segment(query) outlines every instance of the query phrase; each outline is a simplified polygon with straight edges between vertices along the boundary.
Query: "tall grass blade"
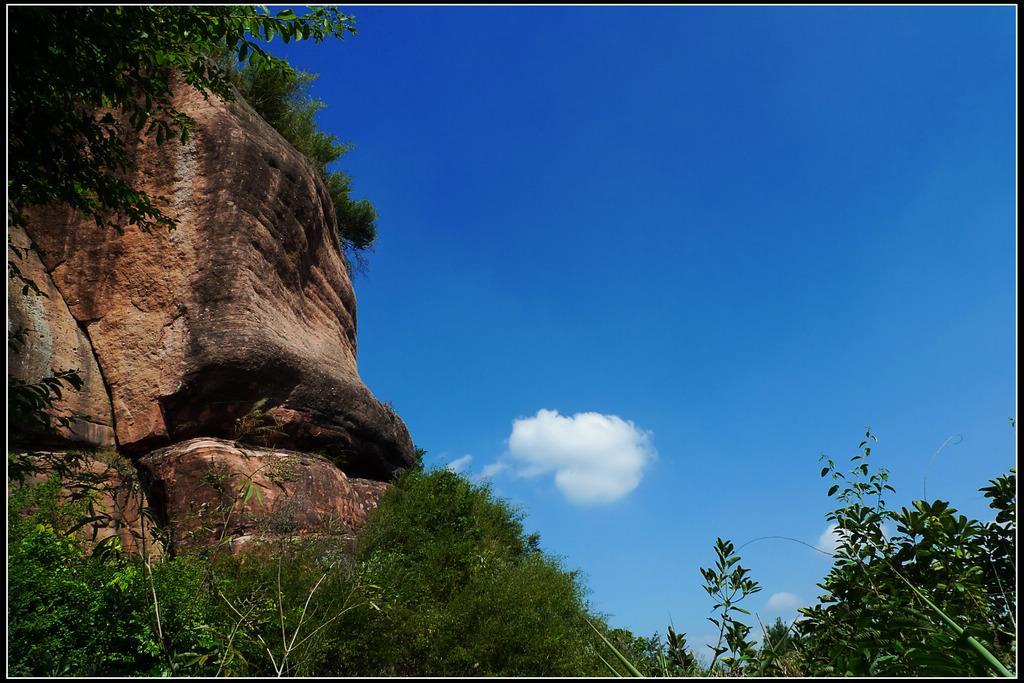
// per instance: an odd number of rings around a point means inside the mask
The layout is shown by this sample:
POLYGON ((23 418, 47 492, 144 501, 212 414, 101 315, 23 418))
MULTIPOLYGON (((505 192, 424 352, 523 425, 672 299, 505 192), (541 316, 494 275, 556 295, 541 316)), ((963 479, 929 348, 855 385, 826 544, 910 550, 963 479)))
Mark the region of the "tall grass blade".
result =
POLYGON ((612 673, 616 677, 622 677, 622 675, 609 663, 599 654, 595 653, 596 655, 605 665, 612 673))
MULTIPOLYGON (((621 654, 603 634, 587 619, 585 619, 591 627, 612 651, 616 657, 625 667, 630 676, 635 677, 645 677, 638 669, 636 669, 633 665, 625 656, 621 654)), ((613 673, 616 670, 612 668, 613 673)))
POLYGON ((935 612, 951 627, 958 636, 964 637, 967 644, 998 674, 1005 677, 1014 677, 985 646, 971 636, 965 634, 964 630, 951 618, 931 601, 908 580, 897 572, 896 574, 935 612))

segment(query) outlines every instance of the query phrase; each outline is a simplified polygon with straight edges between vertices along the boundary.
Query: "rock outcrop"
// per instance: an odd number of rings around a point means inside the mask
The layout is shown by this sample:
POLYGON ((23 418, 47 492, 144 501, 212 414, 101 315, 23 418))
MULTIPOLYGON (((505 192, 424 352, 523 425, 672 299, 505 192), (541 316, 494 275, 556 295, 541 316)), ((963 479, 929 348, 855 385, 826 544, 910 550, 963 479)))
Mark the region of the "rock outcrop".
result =
POLYGON ((334 465, 317 456, 281 450, 247 446, 224 440, 200 438, 193 439, 154 451, 142 457, 138 463, 140 478, 154 507, 167 516, 160 523, 173 531, 179 542, 208 545, 228 539, 237 547, 254 538, 324 534, 344 536, 365 525, 369 511, 373 509, 387 485, 382 482, 348 477, 334 465))
POLYGON ((8 368, 12 375, 29 382, 48 376, 52 370, 77 370, 83 384, 80 390, 65 392, 63 400, 54 406, 54 417, 73 418, 65 435, 67 440, 107 447, 114 444, 113 417, 110 398, 89 340, 82 331, 37 255, 28 249, 30 241, 22 229, 9 226, 8 235, 10 241, 25 257, 9 254, 9 258, 16 259, 20 272, 38 287, 42 294, 23 294, 24 284, 20 279, 8 279, 8 332, 20 332, 15 350, 8 346, 8 368))
POLYGON ((133 184, 162 201, 161 210, 177 222, 176 230, 147 233, 128 225, 122 233, 62 209, 33 209, 25 232, 48 253, 40 267, 30 272, 50 297, 9 296, 8 318, 27 329, 26 350, 8 357, 10 374, 32 381, 46 368, 78 367, 88 379, 88 390, 59 407, 64 413, 90 417, 65 438, 100 445, 116 442, 117 448, 176 482, 166 495, 189 496, 188 476, 169 474, 163 456, 192 472, 175 446, 199 437, 231 439, 236 421, 263 399, 277 423, 273 447, 318 455, 320 463, 332 463, 344 479, 386 481, 415 461, 414 447, 404 423, 361 382, 356 365, 356 301, 337 235, 332 202, 313 165, 242 101, 225 102, 182 85, 176 90, 175 105, 196 120, 189 142, 141 145, 133 151, 139 170, 133 184))

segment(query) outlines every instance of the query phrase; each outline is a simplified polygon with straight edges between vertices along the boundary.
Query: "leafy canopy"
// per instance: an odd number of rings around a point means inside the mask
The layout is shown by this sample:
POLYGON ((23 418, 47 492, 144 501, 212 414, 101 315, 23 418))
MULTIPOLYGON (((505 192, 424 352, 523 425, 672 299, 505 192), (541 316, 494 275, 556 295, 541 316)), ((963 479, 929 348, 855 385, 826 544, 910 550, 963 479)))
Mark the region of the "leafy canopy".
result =
POLYGON ((819 586, 825 590, 818 605, 800 610, 804 618, 797 622, 798 650, 804 671, 815 674, 914 676, 985 675, 998 668, 963 644, 970 635, 1005 666, 1012 666, 1016 637, 1016 557, 1015 468, 980 490, 993 501, 989 504, 996 513, 996 522, 984 523, 959 515, 946 501, 912 501, 913 509, 891 510, 886 505, 888 470, 870 466, 871 443, 877 440, 869 429, 860 445, 861 453, 850 459, 854 466, 844 475, 828 457, 820 474, 835 481, 827 493, 841 503, 828 517, 839 528, 839 543, 832 569, 819 586), (961 635, 937 617, 939 610, 967 633, 961 635), (897 532, 890 537, 886 523, 897 532), (931 605, 920 596, 929 595, 931 605))
POLYGON ((524 534, 521 513, 493 495, 487 485, 477 485, 448 470, 407 471, 383 497, 360 541, 359 559, 373 583, 383 589, 383 612, 350 627, 361 636, 351 640, 342 657, 344 674, 443 676, 501 675, 506 676, 574 676, 603 673, 594 650, 594 634, 585 618, 596 619, 589 612, 582 577, 539 549, 537 534, 524 534))
POLYGON ((68 487, 84 473, 70 467, 40 481, 9 480, 9 666, 14 675, 262 675, 286 673, 306 676, 457 675, 579 675, 603 673, 595 653, 581 578, 538 549, 536 535, 523 534, 520 513, 482 488, 449 471, 409 472, 383 497, 354 557, 331 536, 280 539, 233 555, 225 548, 179 549, 158 559, 112 546, 108 553, 84 543, 83 519, 96 519, 87 497, 68 496, 68 487))
POLYGON ((868 428, 858 454, 851 458, 852 468, 844 474, 827 455, 820 475, 834 481, 826 494, 839 504, 827 517, 840 531, 832 569, 819 586, 825 590, 817 605, 799 610, 803 617, 788 626, 779 618, 766 629, 759 649, 739 616, 750 613, 737 604, 761 588, 747 574, 731 541, 716 540, 716 567, 701 568, 706 592, 715 599, 716 618, 709 618, 720 630, 711 665, 696 668, 683 640, 670 629, 667 649, 658 639, 635 638, 627 632, 612 632, 605 643, 632 675, 829 676, 915 676, 1016 675, 1016 467, 980 489, 995 513, 994 522, 982 523, 958 514, 946 501, 915 501, 898 512, 887 507, 885 497, 893 491, 886 468, 874 468, 869 461, 875 437, 868 428))

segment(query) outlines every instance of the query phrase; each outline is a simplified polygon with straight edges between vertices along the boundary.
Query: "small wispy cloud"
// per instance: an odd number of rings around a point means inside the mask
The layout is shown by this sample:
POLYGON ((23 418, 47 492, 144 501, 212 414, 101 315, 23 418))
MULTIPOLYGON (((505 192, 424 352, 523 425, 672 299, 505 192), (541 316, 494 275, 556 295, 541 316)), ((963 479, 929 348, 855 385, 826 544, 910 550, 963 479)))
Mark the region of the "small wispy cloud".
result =
POLYGON ((509 465, 501 461, 485 465, 480 475, 485 479, 489 479, 506 470, 509 469, 509 465))
POLYGON ((802 602, 798 596, 792 593, 784 592, 779 592, 772 595, 768 600, 765 607, 770 610, 780 610, 795 609, 801 606, 802 602))
POLYGON ((467 470, 472 459, 472 455, 468 454, 454 460, 446 465, 446 469, 456 473, 461 473, 467 470))
POLYGON ((658 455, 651 442, 652 434, 617 416, 589 412, 576 414, 570 417, 560 415, 556 410, 541 410, 533 417, 515 419, 508 443, 508 451, 501 460, 484 468, 485 476, 512 468, 518 476, 529 477, 553 474, 556 486, 572 502, 579 504, 610 503, 621 499, 639 485, 645 469, 658 455))
POLYGON ((837 525, 833 523, 829 525, 827 529, 820 535, 815 547, 821 551, 830 554, 834 554, 837 550, 840 539, 840 531, 837 525))

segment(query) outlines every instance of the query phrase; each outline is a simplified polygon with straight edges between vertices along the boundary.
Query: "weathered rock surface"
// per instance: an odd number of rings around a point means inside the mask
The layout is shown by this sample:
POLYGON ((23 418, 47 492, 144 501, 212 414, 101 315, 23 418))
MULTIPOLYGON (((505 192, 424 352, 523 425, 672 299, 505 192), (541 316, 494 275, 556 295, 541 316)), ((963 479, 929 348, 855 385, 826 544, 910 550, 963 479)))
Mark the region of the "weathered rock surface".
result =
POLYGON ((24 257, 8 251, 8 258, 16 263, 23 276, 32 281, 45 296, 34 293, 23 294, 24 283, 18 279, 8 279, 8 328, 10 332, 25 331, 17 353, 8 346, 8 370, 13 376, 33 382, 50 375, 51 370, 77 370, 83 382, 81 390, 65 392, 63 400, 54 406, 54 416, 74 418, 69 429, 58 427, 65 441, 108 446, 114 445, 113 418, 110 401, 100 370, 88 339, 81 330, 35 252, 28 250, 29 240, 21 228, 8 226, 9 241, 24 257))
POLYGON ((345 537, 365 526, 368 515, 388 485, 382 482, 348 477, 331 463, 320 457, 294 452, 245 446, 227 440, 198 438, 156 450, 142 457, 138 463, 139 475, 154 507, 165 511, 168 517, 163 523, 173 529, 177 543, 208 545, 230 538, 235 546, 255 538, 318 534, 345 537))
MULTIPOLYGON (((32 210, 26 233, 46 250, 59 254, 45 259, 55 294, 41 306, 48 312, 25 314, 36 334, 48 329, 52 348, 67 344, 76 364, 94 354, 97 366, 86 373, 102 379, 103 393, 95 389, 88 395, 109 406, 109 418, 90 402, 87 413, 99 415, 97 425, 112 425, 121 451, 137 456, 196 437, 230 437, 234 421, 265 397, 284 431, 274 446, 300 451, 318 451, 352 476, 385 480, 415 461, 414 447, 403 422, 375 398, 359 378, 356 362, 356 302, 337 236, 331 200, 311 164, 242 102, 224 102, 182 87, 174 102, 197 122, 189 142, 141 146, 134 152, 141 170, 135 184, 154 197, 166 198, 162 210, 179 223, 176 231, 148 234, 128 225, 123 235, 63 210, 32 210), (64 301, 70 315, 58 322, 49 309, 64 301)), ((25 375, 54 361, 45 351, 24 362, 25 375)), ((95 444, 110 437, 96 434, 95 444)))

